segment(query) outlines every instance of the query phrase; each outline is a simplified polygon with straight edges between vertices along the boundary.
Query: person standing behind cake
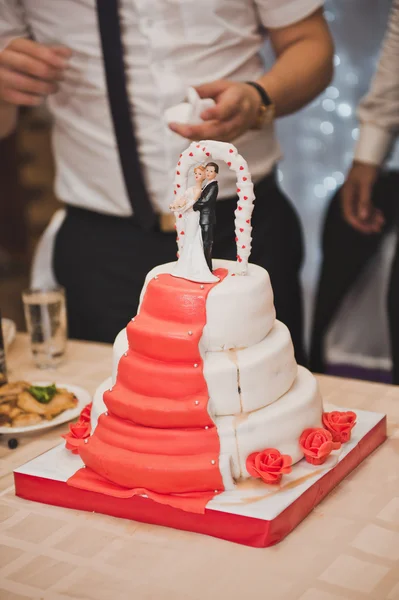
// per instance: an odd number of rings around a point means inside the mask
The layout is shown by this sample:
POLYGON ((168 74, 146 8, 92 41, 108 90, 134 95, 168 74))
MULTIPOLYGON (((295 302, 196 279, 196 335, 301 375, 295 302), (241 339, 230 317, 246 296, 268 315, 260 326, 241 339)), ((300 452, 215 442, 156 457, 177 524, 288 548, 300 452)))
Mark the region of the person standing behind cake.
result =
MULTIPOLYGON (((16 118, 16 106, 37 106, 46 97, 54 120, 53 141, 57 172, 55 188, 57 196, 67 205, 67 215, 57 235, 54 254, 55 276, 66 287, 71 337, 110 342, 136 311, 145 274, 155 265, 176 259, 176 242, 163 216, 168 213, 176 161, 190 139, 212 139, 233 142, 247 161, 254 180, 257 199, 253 217, 253 240, 252 261, 268 269, 271 277, 278 317, 290 328, 299 362, 305 362, 302 338, 302 305, 299 275, 302 259, 302 236, 297 214, 275 181, 275 166, 281 155, 274 133, 272 114, 279 117, 295 112, 320 93, 332 78, 333 44, 322 11, 323 0, 190 0, 171 2, 164 0, 127 1, 1 0, 0 15, 0 130, 9 131, 16 118), (202 98, 213 98, 217 104, 201 115, 205 122, 197 126, 173 124, 168 129, 163 119, 164 112, 184 99, 188 86, 194 86, 202 98), (277 57, 272 68, 266 73, 260 54, 267 37, 277 57)), ((236 202, 234 174, 226 170, 220 173, 213 256, 235 260, 233 219, 236 202)))
MULTIPOLYGON (((377 251, 386 234, 399 224, 399 208, 396 175, 381 171, 399 134, 399 0, 393 0, 391 11, 378 65, 368 92, 358 105, 359 135, 354 152, 354 160, 343 186, 334 196, 328 209, 323 235, 323 260, 316 299, 311 348, 311 369, 318 372, 325 372, 324 339, 330 325, 351 288, 377 251)), ((399 384, 399 245, 397 241, 391 269, 387 303, 392 363, 392 379, 394 384, 399 384)), ((363 351, 359 347, 358 356, 363 351)))

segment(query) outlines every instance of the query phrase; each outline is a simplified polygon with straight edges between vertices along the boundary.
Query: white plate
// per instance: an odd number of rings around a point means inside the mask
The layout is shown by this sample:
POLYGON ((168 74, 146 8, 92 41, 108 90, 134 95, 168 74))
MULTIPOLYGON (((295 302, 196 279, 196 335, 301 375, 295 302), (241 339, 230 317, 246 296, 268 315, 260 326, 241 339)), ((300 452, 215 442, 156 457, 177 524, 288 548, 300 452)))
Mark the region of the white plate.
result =
MULTIPOLYGON (((78 403, 76 407, 63 412, 55 418, 49 421, 45 420, 35 425, 23 427, 0 427, 0 435, 4 435, 11 436, 39 432, 43 430, 48 429, 67 422, 76 419, 84 407, 91 402, 92 398, 88 391, 78 386, 62 383, 56 383, 57 388, 64 388, 75 394, 76 398, 78 399, 78 403)), ((55 382, 35 382, 31 385, 45 386, 50 385, 55 382)))
POLYGON ((16 327, 15 323, 11 320, 6 318, 2 318, 4 319, 1 319, 1 323, 4 341, 5 349, 6 349, 11 345, 14 340, 16 336, 16 327))

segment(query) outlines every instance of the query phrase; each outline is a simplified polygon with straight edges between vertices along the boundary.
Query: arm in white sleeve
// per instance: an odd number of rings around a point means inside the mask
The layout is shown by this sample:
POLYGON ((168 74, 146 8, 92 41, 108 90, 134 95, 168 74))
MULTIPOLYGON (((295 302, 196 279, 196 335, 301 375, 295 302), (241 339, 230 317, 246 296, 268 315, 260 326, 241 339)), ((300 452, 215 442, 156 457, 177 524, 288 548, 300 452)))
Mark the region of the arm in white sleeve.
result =
POLYGON ((262 25, 267 28, 280 28, 289 26, 307 17, 324 5, 324 0, 255 0, 255 2, 262 25))
MULTIPOLYGON (((17 37, 28 37, 28 32, 24 17, 24 9, 21 0, 0 0, 0 53, 8 45, 11 40, 17 37)), ((12 132, 15 127, 17 118, 17 107, 5 104, 0 104, 0 139, 6 137, 12 132)))
POLYGON ((399 0, 393 0, 392 7, 379 61, 378 67, 373 79, 368 93, 361 101, 358 108, 358 115, 360 123, 360 134, 355 150, 355 160, 381 166, 385 160, 399 132, 399 0))

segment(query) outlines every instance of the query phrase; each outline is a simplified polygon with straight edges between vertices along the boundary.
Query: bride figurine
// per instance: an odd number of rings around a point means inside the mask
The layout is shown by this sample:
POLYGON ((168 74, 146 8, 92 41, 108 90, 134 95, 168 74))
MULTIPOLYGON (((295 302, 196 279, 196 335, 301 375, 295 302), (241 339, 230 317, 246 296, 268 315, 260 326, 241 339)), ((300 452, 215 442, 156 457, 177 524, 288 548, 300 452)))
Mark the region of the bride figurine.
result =
POLYGON ((203 183, 205 180, 205 167, 201 165, 194 168, 195 185, 187 189, 181 197, 176 198, 175 202, 170 205, 170 209, 174 212, 182 215, 184 236, 184 242, 178 260, 175 265, 171 274, 177 277, 200 283, 213 283, 219 281, 218 277, 212 274, 209 268, 205 257, 200 222, 200 212, 193 210, 193 207, 200 197, 203 191, 203 183))

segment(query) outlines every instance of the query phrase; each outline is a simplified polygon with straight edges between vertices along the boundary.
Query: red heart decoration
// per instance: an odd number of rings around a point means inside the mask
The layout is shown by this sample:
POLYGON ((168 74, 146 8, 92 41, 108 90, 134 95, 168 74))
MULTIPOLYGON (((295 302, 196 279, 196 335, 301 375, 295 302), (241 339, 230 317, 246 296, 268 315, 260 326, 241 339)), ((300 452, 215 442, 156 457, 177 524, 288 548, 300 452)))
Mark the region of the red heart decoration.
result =
POLYGON ((177 193, 177 191, 175 189, 174 192, 175 196, 177 193))
POLYGON ((206 152, 206 156, 210 156, 210 153, 208 152, 206 152))
POLYGON ((244 170, 244 167, 242 166, 240 166, 240 170, 244 170))
POLYGON ((243 199, 246 200, 249 198, 246 196, 244 196, 243 199))
POLYGON ((206 149, 206 147, 203 147, 202 150, 205 151, 206 149))
POLYGON ((179 241, 179 237, 177 236, 176 240, 179 241))
POLYGON ((238 210, 241 211, 242 209, 242 207, 240 206, 238 206, 238 210))
POLYGON ((178 165, 179 166, 180 166, 181 162, 179 160, 178 165))
POLYGON ((249 219, 245 221, 247 222, 245 223, 250 224, 250 220, 249 219))
POLYGON ((230 168, 231 165, 231 162, 227 162, 227 164, 230 168))
POLYGON ((240 228, 240 232, 243 232, 245 230, 242 228, 240 228))
POLYGON ((186 232, 182 231, 181 230, 180 235, 184 235, 185 233, 186 232))
POLYGON ((177 184, 177 188, 180 188, 181 187, 180 184, 177 184))
POLYGON ((189 156, 192 157, 193 155, 192 151, 191 153, 190 151, 189 156))
POLYGON ((238 261, 241 262, 242 262, 242 260, 240 256, 237 256, 238 261))
POLYGON ((241 189, 237 188, 236 192, 237 190, 237 193, 239 193, 241 192, 241 189))
POLYGON ((179 218, 182 218, 182 214, 179 214, 179 218))
POLYGON ((238 241, 238 237, 235 237, 235 241, 237 242, 238 241))
POLYGON ((180 154, 180 159, 182 156, 182 154, 180 154))
POLYGON ((245 249, 247 247, 244 245, 242 245, 242 249, 245 249))
POLYGON ((195 146, 198 148, 200 148, 200 145, 195 146))
POLYGON ((244 182, 245 181, 247 180, 247 177, 244 177, 242 178, 244 182))
POLYGON ((230 149, 229 152, 232 153, 235 151, 232 149, 230 149))
POLYGON ((231 276, 235 276, 235 273, 234 273, 232 274, 231 275, 231 276))
POLYGON ((175 172, 177 173, 175 174, 180 175, 180 172, 178 171, 175 172))

